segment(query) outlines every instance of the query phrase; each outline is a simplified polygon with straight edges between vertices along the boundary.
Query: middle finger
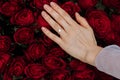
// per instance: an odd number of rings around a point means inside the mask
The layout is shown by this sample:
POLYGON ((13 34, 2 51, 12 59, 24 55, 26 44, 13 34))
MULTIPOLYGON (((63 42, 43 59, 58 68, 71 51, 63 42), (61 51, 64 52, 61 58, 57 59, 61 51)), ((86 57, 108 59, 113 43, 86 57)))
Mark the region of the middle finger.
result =
POLYGON ((41 11, 43 12, 41 13, 43 17, 50 25, 57 33, 61 36, 65 35, 66 33, 63 28, 52 19, 45 11, 41 11))

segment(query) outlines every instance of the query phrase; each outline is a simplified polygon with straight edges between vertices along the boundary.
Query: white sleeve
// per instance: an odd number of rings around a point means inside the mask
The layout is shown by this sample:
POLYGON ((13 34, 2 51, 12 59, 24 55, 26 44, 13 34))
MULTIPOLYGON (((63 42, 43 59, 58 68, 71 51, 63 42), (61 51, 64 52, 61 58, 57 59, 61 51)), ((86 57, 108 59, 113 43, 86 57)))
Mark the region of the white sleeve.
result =
POLYGON ((98 55, 97 56, 95 62, 97 69, 110 75, 120 79, 120 47, 116 45, 111 45, 109 46, 108 46, 102 49, 98 55))

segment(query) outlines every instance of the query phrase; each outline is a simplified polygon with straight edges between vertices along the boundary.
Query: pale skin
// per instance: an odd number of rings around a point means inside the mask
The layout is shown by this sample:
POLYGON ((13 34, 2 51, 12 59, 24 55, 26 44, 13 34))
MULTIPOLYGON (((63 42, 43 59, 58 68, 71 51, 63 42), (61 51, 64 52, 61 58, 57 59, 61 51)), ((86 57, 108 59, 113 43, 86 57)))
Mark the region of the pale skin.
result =
POLYGON ((56 3, 52 2, 51 1, 50 5, 45 4, 44 7, 45 11, 42 11, 41 15, 43 16, 43 17, 50 25, 60 36, 58 36, 51 32, 51 31, 44 27, 41 28, 44 34, 54 41, 55 42, 65 51, 70 55, 77 59, 89 64, 93 66, 95 66, 95 61, 96 57, 103 48, 97 45, 97 43, 95 38, 94 33, 91 27, 88 23, 84 17, 80 16, 77 12, 75 13, 76 21, 71 18, 70 15, 57 5, 56 3))

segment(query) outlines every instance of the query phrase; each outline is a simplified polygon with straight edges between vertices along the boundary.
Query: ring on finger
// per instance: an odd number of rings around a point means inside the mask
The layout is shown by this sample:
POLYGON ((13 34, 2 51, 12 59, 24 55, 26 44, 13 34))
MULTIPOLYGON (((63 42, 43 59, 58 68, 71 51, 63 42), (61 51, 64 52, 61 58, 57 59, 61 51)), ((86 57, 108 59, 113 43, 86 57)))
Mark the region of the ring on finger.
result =
POLYGON ((60 29, 58 29, 59 34, 62 30, 60 29))

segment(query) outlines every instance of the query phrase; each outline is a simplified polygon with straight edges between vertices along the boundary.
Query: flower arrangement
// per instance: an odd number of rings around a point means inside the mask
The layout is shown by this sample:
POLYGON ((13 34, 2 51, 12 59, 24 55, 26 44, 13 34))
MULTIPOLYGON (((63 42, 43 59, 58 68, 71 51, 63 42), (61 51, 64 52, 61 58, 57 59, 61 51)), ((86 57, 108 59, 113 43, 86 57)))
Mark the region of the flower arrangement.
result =
POLYGON ((85 17, 93 29, 99 46, 105 47, 106 46, 112 44, 116 44, 120 46, 120 0, 0 0, 0 79, 3 80, 118 80, 111 76, 99 71, 95 68, 72 57, 65 52, 55 43, 42 33, 41 28, 42 26, 46 27, 56 34, 57 34, 43 18, 42 17, 40 12, 44 10, 43 7, 44 4, 48 4, 53 1, 60 5, 65 11, 69 13, 69 14, 74 20, 74 16, 75 12, 79 12, 81 15, 85 17))

